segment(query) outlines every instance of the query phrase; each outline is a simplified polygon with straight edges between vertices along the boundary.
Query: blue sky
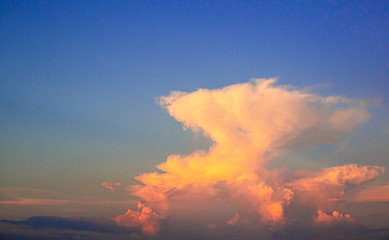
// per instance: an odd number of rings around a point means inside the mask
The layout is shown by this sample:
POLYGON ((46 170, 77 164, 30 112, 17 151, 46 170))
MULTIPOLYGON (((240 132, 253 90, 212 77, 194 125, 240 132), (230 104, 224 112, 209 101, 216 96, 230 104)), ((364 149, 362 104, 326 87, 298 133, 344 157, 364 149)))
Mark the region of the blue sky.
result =
POLYGON ((313 170, 328 165, 332 166, 351 162, 388 167, 389 121, 388 101, 389 85, 389 2, 382 1, 184 1, 0 1, 0 79, 1 83, 0 106, 0 187, 46 189, 65 198, 74 199, 86 198, 127 199, 126 193, 109 196, 101 186, 101 181, 131 183, 131 178, 142 172, 153 171, 155 165, 164 161, 171 153, 189 153, 199 148, 206 148, 210 144, 207 139, 182 130, 181 125, 168 115, 156 102, 157 97, 168 95, 172 90, 193 91, 199 88, 215 89, 236 83, 246 82, 251 78, 264 78, 279 77, 278 84, 288 84, 300 88, 315 86, 313 91, 326 95, 340 95, 352 98, 373 100, 370 108, 371 120, 355 131, 345 145, 349 150, 339 153, 336 146, 316 148, 288 157, 296 160, 296 167, 307 166, 313 170), (303 160, 318 155, 318 162, 313 163, 303 160))

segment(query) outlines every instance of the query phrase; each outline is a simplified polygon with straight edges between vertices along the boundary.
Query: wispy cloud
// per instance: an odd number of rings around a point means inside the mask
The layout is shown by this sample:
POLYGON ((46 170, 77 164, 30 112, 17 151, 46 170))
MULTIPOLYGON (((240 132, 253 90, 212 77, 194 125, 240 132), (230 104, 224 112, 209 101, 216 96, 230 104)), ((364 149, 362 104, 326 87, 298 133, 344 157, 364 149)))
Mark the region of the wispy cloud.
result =
POLYGON ((389 185, 385 185, 381 186, 370 186, 358 192, 357 192, 351 197, 347 199, 348 201, 359 202, 389 202, 389 185))
POLYGON ((0 193, 1 197, 0 202, 0 218, 7 218, 18 219, 41 214, 50 215, 75 216, 81 216, 86 214, 88 216, 112 216, 118 209, 122 209, 129 206, 136 206, 137 201, 129 199, 121 200, 110 199, 104 200, 104 199, 88 197, 69 198, 57 192, 43 189, 19 188, 1 188, 0 193))
POLYGON ((112 183, 104 182, 103 181, 102 186, 113 191, 117 191, 118 190, 114 187, 120 186, 121 184, 117 182, 118 183, 112 183))
POLYGON ((97 205, 101 206, 112 205, 121 205, 130 203, 134 203, 134 201, 132 200, 117 201, 99 200, 75 200, 53 199, 49 199, 29 198, 16 198, 18 199, 10 200, 0 201, 0 205, 11 205, 30 206, 34 205, 41 206, 51 206, 72 205, 97 205))

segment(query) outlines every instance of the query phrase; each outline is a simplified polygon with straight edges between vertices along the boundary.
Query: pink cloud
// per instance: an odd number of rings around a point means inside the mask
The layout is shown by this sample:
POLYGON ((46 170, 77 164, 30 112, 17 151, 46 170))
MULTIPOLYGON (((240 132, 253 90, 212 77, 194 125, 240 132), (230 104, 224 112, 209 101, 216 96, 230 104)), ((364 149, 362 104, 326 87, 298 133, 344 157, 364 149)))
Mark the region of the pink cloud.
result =
POLYGON ((348 201, 357 202, 389 202, 389 185, 385 185, 381 186, 371 186, 359 192, 356 192, 354 195, 347 199, 348 201))
POLYGON ((359 166, 356 164, 349 164, 347 165, 329 168, 326 168, 320 171, 311 173, 307 176, 299 178, 287 184, 293 191, 308 192, 316 192, 328 199, 335 199, 340 198, 344 196, 344 191, 346 184, 357 185, 370 180, 384 173, 384 167, 374 166, 359 166))
POLYGON ((313 173, 312 176, 302 178, 295 180, 292 184, 296 188, 302 190, 311 190, 315 188, 320 187, 320 185, 333 186, 345 185, 346 183, 350 184, 357 185, 372 179, 375 177, 383 174, 385 169, 384 167, 374 166, 359 166, 356 164, 349 164, 347 165, 334 167, 330 168, 326 168, 321 171, 313 173))
POLYGON ((153 211, 152 210, 152 209, 148 207, 143 205, 142 203, 138 202, 138 211, 134 211, 129 209, 128 210, 125 214, 117 216, 115 219, 118 225, 122 226, 131 227, 141 227, 143 233, 155 234, 159 229, 159 222, 160 216, 153 211))
POLYGON ((103 182, 102 185, 103 186, 108 189, 113 190, 111 191, 116 191, 118 190, 114 187, 122 185, 119 183, 113 183, 103 182))
POLYGON ((239 213, 235 213, 235 214, 231 219, 227 221, 227 224, 231 225, 235 225, 237 221, 238 221, 240 217, 239 213))

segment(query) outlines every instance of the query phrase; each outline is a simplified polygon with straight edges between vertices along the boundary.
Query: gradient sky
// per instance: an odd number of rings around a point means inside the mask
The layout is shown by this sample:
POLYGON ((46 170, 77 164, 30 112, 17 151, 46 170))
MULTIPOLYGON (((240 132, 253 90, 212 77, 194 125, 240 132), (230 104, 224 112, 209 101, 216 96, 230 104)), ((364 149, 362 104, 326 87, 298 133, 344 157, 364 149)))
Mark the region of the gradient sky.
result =
MULTIPOLYGON (((312 87, 312 92, 327 95, 339 95, 350 98, 371 100, 368 109, 370 119, 349 133, 347 139, 339 143, 308 148, 273 161, 271 167, 285 166, 294 170, 302 168, 313 170, 353 163, 389 167, 389 1, 381 1, 123 1, 4 1, 0 5, 0 201, 10 201, 16 198, 54 200, 45 206, 31 204, 16 206, 1 205, 0 218, 20 218, 40 215, 113 217, 126 211, 127 206, 136 207, 136 198, 127 195, 123 186, 134 184, 132 178, 140 173, 155 171, 155 165, 164 162, 168 155, 176 153, 187 154, 210 146, 210 140, 189 130, 183 131, 181 125, 156 103, 158 97, 167 95, 174 90, 193 92, 200 88, 213 89, 246 82, 253 78, 279 78, 277 84, 288 84, 300 89, 312 87), (101 186, 102 182, 120 182, 119 192, 108 191, 101 186), (102 209, 105 203, 114 203, 102 209), (86 202, 96 203, 85 207, 86 202)), ((389 176, 385 174, 368 183, 375 186, 389 185, 389 176)), ((372 208, 372 214, 382 210, 372 208)))

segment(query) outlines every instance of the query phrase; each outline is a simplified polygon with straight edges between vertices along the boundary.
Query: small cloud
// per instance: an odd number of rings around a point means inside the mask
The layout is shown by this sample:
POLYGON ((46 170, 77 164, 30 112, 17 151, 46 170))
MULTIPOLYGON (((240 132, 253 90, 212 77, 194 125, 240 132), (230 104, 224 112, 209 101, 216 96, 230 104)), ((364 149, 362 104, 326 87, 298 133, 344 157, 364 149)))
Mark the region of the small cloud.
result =
POLYGON ((332 214, 327 214, 324 212, 320 210, 319 209, 317 213, 318 215, 315 219, 315 223, 320 224, 331 224, 341 222, 353 222, 353 218, 348 214, 343 214, 336 211, 333 211, 332 214))
POLYGON ((381 186, 371 186, 363 190, 356 193, 351 197, 347 199, 348 201, 353 202, 389 202, 389 185, 385 185, 381 186))
POLYGON ((239 213, 235 213, 235 214, 228 222, 227 220, 227 224, 231 225, 235 225, 237 221, 238 221, 240 217, 239 213))
POLYGON ((122 185, 119 183, 113 183, 103 182, 102 185, 103 186, 108 189, 114 191, 119 191, 114 187, 122 185))
POLYGON ((130 209, 124 214, 116 217, 115 219, 116 223, 120 226, 133 227, 139 227, 141 228, 143 233, 154 234, 159 230, 159 222, 160 216, 154 212, 151 208, 143 205, 142 203, 138 202, 138 211, 134 211, 130 209))

